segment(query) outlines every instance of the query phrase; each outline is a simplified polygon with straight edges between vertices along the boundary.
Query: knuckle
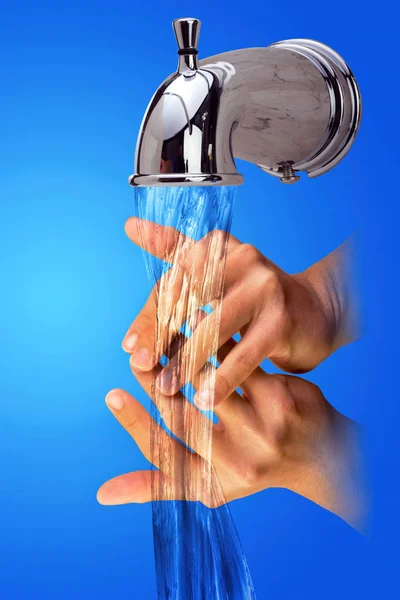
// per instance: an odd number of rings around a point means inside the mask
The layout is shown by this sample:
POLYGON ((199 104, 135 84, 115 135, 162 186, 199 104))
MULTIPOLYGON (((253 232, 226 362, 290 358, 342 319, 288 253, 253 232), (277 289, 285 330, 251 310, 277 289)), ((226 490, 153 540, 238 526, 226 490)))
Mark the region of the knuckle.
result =
POLYGON ((234 486, 243 489, 248 489, 257 487, 265 473, 267 461, 265 460, 264 447, 262 446, 263 440, 254 440, 254 430, 247 430, 246 425, 243 434, 243 438, 251 439, 254 450, 250 456, 246 453, 230 452, 224 456, 223 465, 223 473, 226 474, 228 480, 232 482, 234 486))
POLYGON ((224 243, 229 237, 229 233, 223 230, 219 229, 214 229, 203 237, 201 241, 199 243, 205 242, 204 243, 208 244, 212 243, 213 245, 216 244, 218 245, 224 243))
POLYGON ((242 489, 250 489, 256 486, 260 479, 260 468, 254 463, 239 462, 236 460, 229 466, 229 470, 232 476, 242 489))
POLYGON ((131 433, 136 432, 140 426, 141 422, 139 416, 134 414, 130 414, 125 424, 126 429, 131 433))
POLYGON ((176 247, 175 254, 172 261, 178 270, 185 271, 191 271, 194 260, 195 260, 196 254, 199 250, 200 244, 199 242, 196 243, 188 238, 184 240, 176 247))
POLYGON ((256 485, 260 478, 260 470, 255 464, 251 464, 246 466, 242 473, 242 482, 245 487, 252 488, 256 485))
POLYGON ((288 388, 287 380, 287 376, 279 374, 271 375, 268 379, 268 395, 274 397, 280 398, 284 394, 287 392, 288 388))
MULTIPOLYGON (((278 273, 274 270, 268 267, 263 270, 263 274, 259 277, 259 281, 263 289, 269 294, 275 295, 282 291, 282 287, 281 280, 278 273)), ((282 295, 279 299, 283 299, 282 295)))
POLYGON ((238 359, 237 364, 238 362, 238 368, 234 370, 238 373, 240 371, 242 373, 248 374, 252 372, 256 366, 254 358, 253 353, 247 350, 243 349, 238 359))
POLYGON ((215 509, 221 506, 221 500, 219 500, 213 497, 210 497, 212 498, 206 500, 203 502, 204 506, 205 506, 210 509, 215 509))
POLYGON ((258 464, 255 465, 258 478, 262 477, 265 473, 272 465, 277 463, 282 457, 283 446, 282 441, 282 431, 276 429, 276 424, 270 421, 269 424, 267 434, 265 431, 261 431, 255 436, 255 440, 259 449, 261 450, 261 458, 258 464))
POLYGON ((218 373, 219 369, 217 369, 215 385, 215 395, 220 398, 225 397, 230 393, 232 388, 232 384, 230 378, 222 372, 223 373, 218 373))
POLYGON ((295 414, 297 413, 293 397, 289 389, 287 376, 283 375, 272 375, 268 387, 268 416, 271 434, 269 442, 277 443, 285 437, 290 429, 291 422, 295 414))
POLYGON ((281 441, 281 435, 271 435, 267 440, 266 438, 263 449, 265 460, 265 465, 263 469, 263 474, 268 469, 277 464, 281 462, 284 456, 284 447, 281 441))
POLYGON ((225 241, 224 240, 229 238, 229 233, 225 231, 220 229, 215 229, 217 230, 213 230, 212 235, 215 238, 221 241, 225 241))
POLYGON ((247 262, 257 262, 260 258, 260 253, 253 245, 248 243, 245 243, 240 245, 236 252, 238 253, 239 257, 243 260, 247 262))
POLYGON ((142 310, 137 317, 134 322, 134 325, 138 328, 140 328, 140 330, 149 329, 154 326, 155 321, 153 313, 144 309, 142 309, 142 310))

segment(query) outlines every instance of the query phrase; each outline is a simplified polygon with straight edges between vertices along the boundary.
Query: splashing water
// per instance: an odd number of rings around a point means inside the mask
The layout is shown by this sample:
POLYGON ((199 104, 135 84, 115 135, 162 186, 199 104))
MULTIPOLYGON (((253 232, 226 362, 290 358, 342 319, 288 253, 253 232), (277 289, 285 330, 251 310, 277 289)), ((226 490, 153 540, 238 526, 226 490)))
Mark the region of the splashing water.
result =
POLYGON ((152 473, 153 527, 158 594, 159 600, 255 600, 254 588, 236 529, 213 463, 212 433, 216 426, 213 412, 201 412, 192 404, 196 389, 208 389, 213 396, 224 279, 224 271, 232 214, 235 188, 211 187, 169 187, 135 188, 137 217, 169 228, 155 227, 149 236, 149 230, 140 220, 138 225, 149 276, 154 285, 153 294, 157 304, 156 345, 155 351, 162 365, 169 363, 174 377, 182 384, 181 391, 173 396, 164 396, 154 383, 161 366, 155 370, 152 391, 151 459, 155 468, 152 473), (200 356, 203 367, 197 372, 195 365, 200 356))

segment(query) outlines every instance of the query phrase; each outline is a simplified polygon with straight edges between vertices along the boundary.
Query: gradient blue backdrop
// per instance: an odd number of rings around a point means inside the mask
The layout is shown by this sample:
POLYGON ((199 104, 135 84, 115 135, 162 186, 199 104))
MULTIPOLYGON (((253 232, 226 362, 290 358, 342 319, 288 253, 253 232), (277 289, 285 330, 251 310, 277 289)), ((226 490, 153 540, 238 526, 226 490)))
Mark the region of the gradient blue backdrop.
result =
POLYGON ((147 403, 129 370, 127 357, 120 348, 121 338, 150 291, 141 252, 126 240, 122 224, 133 211, 133 193, 126 181, 133 168, 133 152, 142 114, 156 87, 176 66, 176 49, 170 21, 190 13, 203 21, 200 46, 201 57, 240 47, 261 46, 290 37, 311 37, 331 45, 346 58, 359 80, 364 100, 364 117, 359 137, 346 160, 328 176, 286 187, 248 163, 237 165, 247 180, 238 192, 233 228, 234 235, 257 246, 264 254, 290 272, 301 270, 335 248, 357 227, 360 232, 366 331, 363 340, 336 353, 309 376, 340 411, 365 425, 369 436, 369 457, 375 512, 370 543, 333 515, 286 491, 267 491, 231 505, 260 599, 395 598, 398 546, 398 395, 394 385, 397 363, 397 272, 398 221, 397 110, 394 34, 397 20, 394 2, 367 6, 360 0, 337 0, 334 5, 316 1, 270 3, 252 0, 239 5, 224 0, 204 6, 191 2, 64 1, 2 2, 0 17, 0 462, 0 599, 29 599, 156 598, 150 506, 100 507, 94 498, 99 485, 109 477, 146 466, 136 447, 106 409, 103 396, 114 386, 122 386, 147 403))

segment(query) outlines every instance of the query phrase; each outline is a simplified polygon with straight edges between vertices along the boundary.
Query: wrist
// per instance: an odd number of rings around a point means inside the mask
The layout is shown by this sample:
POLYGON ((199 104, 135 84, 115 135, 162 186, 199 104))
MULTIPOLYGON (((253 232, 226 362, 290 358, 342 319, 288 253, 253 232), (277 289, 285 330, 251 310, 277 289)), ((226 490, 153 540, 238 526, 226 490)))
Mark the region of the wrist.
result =
MULTIPOLYGON (((324 359, 328 356, 338 347, 337 342, 340 335, 341 311, 340 302, 338 301, 337 294, 333 286, 329 285, 325 277, 316 264, 300 273, 291 276, 308 292, 309 319, 318 334, 318 343, 314 343, 314 347, 319 346, 323 349, 324 359)), ((310 327, 308 327, 306 332, 309 336, 310 327)))
POLYGON ((321 307, 330 323, 332 352, 342 346, 352 342, 358 337, 360 328, 357 296, 354 283, 357 279, 354 274, 354 238, 350 238, 333 252, 298 275, 300 279, 308 284, 319 300, 321 307))
POLYGON ((361 427, 332 408, 332 427, 316 453, 315 459, 308 465, 306 481, 307 485, 301 493, 312 501, 340 517, 358 531, 365 532, 367 524, 367 515, 368 515, 365 468, 361 449, 363 444, 363 433, 361 427))

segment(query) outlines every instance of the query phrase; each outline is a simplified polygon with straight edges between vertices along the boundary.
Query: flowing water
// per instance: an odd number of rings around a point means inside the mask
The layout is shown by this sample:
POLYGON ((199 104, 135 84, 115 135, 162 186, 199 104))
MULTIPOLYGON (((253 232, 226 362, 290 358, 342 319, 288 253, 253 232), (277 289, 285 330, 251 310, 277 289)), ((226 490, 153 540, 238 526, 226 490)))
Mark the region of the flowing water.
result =
POLYGON ((152 475, 153 524, 158 596, 160 600, 255 600, 255 594, 247 564, 223 491, 213 464, 212 438, 216 419, 212 411, 200 412, 193 404, 194 391, 205 384, 212 390, 217 362, 218 337, 224 282, 224 271, 234 198, 235 187, 165 187, 135 188, 137 217, 169 228, 155 227, 149 232, 148 225, 140 220, 138 225, 148 271, 157 305, 156 350, 163 366, 172 358, 170 365, 175 365, 174 375, 183 383, 180 392, 172 396, 164 396, 154 383, 160 368, 155 370, 152 397, 151 455, 154 468, 152 475), (205 365, 198 373, 193 366, 198 352, 205 358, 205 365))

